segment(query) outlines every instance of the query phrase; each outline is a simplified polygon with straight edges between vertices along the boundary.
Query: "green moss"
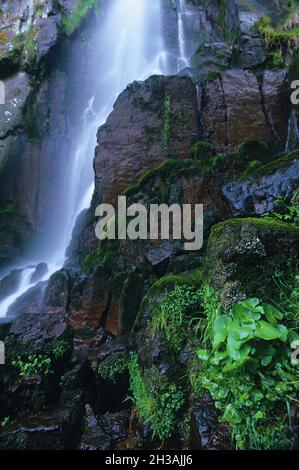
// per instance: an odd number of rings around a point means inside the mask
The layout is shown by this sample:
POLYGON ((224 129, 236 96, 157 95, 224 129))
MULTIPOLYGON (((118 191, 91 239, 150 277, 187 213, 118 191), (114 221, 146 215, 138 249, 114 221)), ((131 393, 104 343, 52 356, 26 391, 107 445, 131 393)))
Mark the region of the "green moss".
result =
POLYGON ((114 354, 113 356, 109 357, 101 363, 98 369, 98 372, 103 379, 113 381, 111 382, 116 383, 123 374, 127 371, 129 363, 129 358, 126 354, 123 353, 119 354, 114 354))
POLYGON ((176 286, 180 286, 185 285, 191 287, 197 287, 201 285, 203 277, 203 271, 200 269, 189 272, 187 272, 175 275, 167 275, 161 278, 154 283, 151 289, 152 292, 156 290, 170 290, 176 286))
POLYGON ((265 142, 252 139, 247 139, 240 144, 238 151, 238 155, 242 162, 247 162, 254 161, 265 162, 269 159, 270 155, 270 150, 268 146, 265 142))
POLYGON ((209 71, 208 73, 204 75, 203 80, 204 81, 208 82, 209 81, 213 81, 220 78, 221 76, 220 72, 214 71, 209 71))
POLYGON ((262 37, 266 48, 271 51, 280 50, 284 49, 286 51, 292 54, 298 51, 299 45, 299 27, 295 27, 290 29, 286 29, 285 27, 281 26, 276 27, 272 26, 272 20, 268 17, 264 16, 255 24, 262 37))
POLYGON ((113 266, 118 266, 116 261, 118 256, 120 252, 120 245, 118 240, 113 240, 108 248, 103 241, 98 243, 95 249, 84 258, 82 266, 84 272, 88 274, 92 274, 92 273, 96 267, 102 265, 108 267, 109 269, 113 266))
POLYGON ((246 180, 250 176, 257 178, 270 174, 272 174, 284 167, 286 167, 292 162, 299 159, 299 150, 295 150, 272 161, 266 164, 256 163, 249 165, 243 174, 240 180, 246 180))
POLYGON ((177 171, 184 169, 189 169, 193 167, 194 163, 190 160, 182 160, 168 159, 160 165, 154 168, 149 170, 142 176, 137 184, 127 187, 125 191, 124 190, 124 194, 128 197, 138 192, 152 179, 158 176, 165 178, 177 171))
POLYGON ((198 160, 206 159, 210 157, 214 154, 213 146, 209 143, 204 141, 199 141, 194 144, 189 153, 189 156, 191 159, 198 160))
POLYGON ((100 0, 77 0, 77 5, 74 11, 70 17, 67 17, 64 13, 62 20, 62 25, 65 32, 70 35, 79 27, 82 21, 87 15, 91 10, 100 0))
POLYGON ((18 215, 20 214, 19 210, 15 204, 7 204, 7 205, 0 207, 0 217, 3 216, 10 216, 18 215))

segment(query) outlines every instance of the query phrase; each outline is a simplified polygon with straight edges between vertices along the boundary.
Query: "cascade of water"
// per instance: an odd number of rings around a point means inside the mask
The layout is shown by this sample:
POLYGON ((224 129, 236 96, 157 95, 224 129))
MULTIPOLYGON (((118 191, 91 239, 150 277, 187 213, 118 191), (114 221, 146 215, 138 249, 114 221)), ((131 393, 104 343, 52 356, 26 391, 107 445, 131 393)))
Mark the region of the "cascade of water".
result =
POLYGON ((27 291, 33 285, 31 282, 31 277, 35 270, 34 268, 27 268, 29 269, 24 269, 21 275, 19 286, 16 292, 9 296, 0 303, 0 318, 4 318, 9 307, 9 306, 13 304, 15 300, 27 291))
POLYGON ((179 71, 184 68, 189 66, 189 60, 187 56, 186 47, 186 40, 184 26, 183 16, 185 9, 185 0, 177 0, 178 22, 178 34, 179 52, 178 71, 179 71))
POLYGON ((298 148, 299 140, 299 133, 297 117, 295 109, 292 109, 289 120, 288 125, 288 130, 286 143, 285 150, 286 153, 297 148, 298 148))
MULTIPOLYGON (((66 172, 67 176, 63 206, 64 222, 63 227, 58 227, 59 233, 59 243, 55 246, 49 246, 42 261, 46 261, 49 266, 48 277, 56 270, 62 267, 64 263, 66 250, 69 244, 76 219, 82 210, 89 207, 94 189, 93 158, 96 141, 97 130, 106 120, 117 97, 128 84, 135 80, 144 80, 154 74, 165 74, 169 72, 166 59, 167 55, 164 48, 161 17, 161 0, 111 0, 104 24, 97 33, 97 42, 99 46, 99 58, 95 70, 89 70, 90 74, 99 77, 95 89, 90 90, 90 98, 86 104, 86 108, 82 118, 82 131, 77 138, 75 155, 71 160, 66 172)), ((8 307, 31 286, 29 274, 24 271, 21 285, 15 294, 0 304, 1 314, 4 317, 8 307)), ((182 31, 182 45, 184 35, 182 31)))

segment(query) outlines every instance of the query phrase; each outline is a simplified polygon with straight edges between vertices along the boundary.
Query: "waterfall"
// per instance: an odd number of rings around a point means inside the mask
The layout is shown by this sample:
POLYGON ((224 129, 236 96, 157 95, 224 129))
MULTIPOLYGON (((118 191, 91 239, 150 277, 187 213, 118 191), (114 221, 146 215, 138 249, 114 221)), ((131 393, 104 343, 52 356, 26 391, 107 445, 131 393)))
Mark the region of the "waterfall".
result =
POLYGON ((299 140, 299 134, 297 117, 295 109, 292 109, 289 120, 288 125, 288 130, 285 151, 287 153, 294 149, 298 148, 299 140))
POLYGON ((177 0, 178 22, 178 36, 179 52, 178 71, 189 66, 189 59, 187 58, 186 45, 186 40, 185 33, 183 16, 186 8, 185 1, 186 0, 177 0))
POLYGON ((4 299, 4 301, 0 302, 0 318, 4 318, 9 307, 9 306, 13 304, 15 300, 27 291, 32 285, 31 281, 31 277, 35 270, 34 268, 27 268, 29 269, 24 269, 21 275, 19 286, 16 292, 4 299))
MULTIPOLYGON (((113 104, 118 96, 128 84, 135 80, 144 80, 154 74, 165 74, 169 73, 163 39, 161 13, 161 0, 111 0, 104 23, 96 33, 99 50, 98 62, 95 69, 87 71, 98 78, 95 88, 91 90, 82 119, 81 131, 76 140, 76 150, 66 170, 65 192, 63 200, 56 202, 62 206, 64 222, 62 227, 57 227, 59 234, 59 243, 54 246, 48 246, 42 260, 47 262, 49 269, 46 278, 62 267, 65 261, 66 251, 71 239, 72 230, 76 220, 81 211, 89 207, 94 189, 93 159, 96 140, 97 130, 106 120, 113 108, 113 104)), ((0 317, 5 317, 8 307, 30 287, 31 271, 24 270, 21 283, 17 291, 0 304, 0 317)), ((184 53, 184 41, 183 26, 181 26, 182 57, 184 53)))

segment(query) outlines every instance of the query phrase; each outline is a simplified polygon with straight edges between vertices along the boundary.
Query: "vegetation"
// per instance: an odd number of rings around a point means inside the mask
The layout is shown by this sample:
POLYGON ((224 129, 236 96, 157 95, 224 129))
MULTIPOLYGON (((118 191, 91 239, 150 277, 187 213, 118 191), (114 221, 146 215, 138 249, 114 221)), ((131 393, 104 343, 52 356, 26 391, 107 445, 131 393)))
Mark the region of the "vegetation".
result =
POLYGON ((275 209, 273 212, 268 212, 263 214, 262 217, 269 220, 276 220, 287 223, 290 223, 298 227, 299 227, 299 205, 291 202, 289 204, 287 196, 279 196, 276 202, 275 209))
POLYGON ((78 0, 77 5, 74 11, 70 17, 67 17, 65 13, 62 19, 62 24, 63 28, 68 35, 72 34, 80 25, 82 21, 91 10, 100 0, 78 0))
POLYGON ((133 396, 133 400, 137 410, 139 418, 144 422, 150 423, 154 437, 158 437, 162 441, 171 437, 178 430, 179 422, 178 418, 184 404, 184 397, 182 389, 178 385, 169 382, 165 375, 161 375, 154 365, 143 374, 138 359, 137 355, 133 355, 129 364, 130 386, 133 396))
POLYGON ((115 384, 118 380, 124 373, 128 368, 129 360, 126 354, 117 354, 109 358, 108 358, 101 363, 98 369, 98 371, 102 378, 111 381, 115 384))
POLYGON ((282 51, 286 51, 294 55, 298 50, 299 46, 299 27, 294 27, 290 29, 286 28, 284 25, 276 27, 273 26, 270 17, 264 16, 255 24, 262 37, 266 47, 268 50, 273 51, 279 50, 282 51))
POLYGON ((152 331, 152 335, 154 336, 159 332, 164 332, 168 346, 170 350, 173 354, 178 354, 181 350, 186 340, 188 333, 188 323, 200 305, 200 294, 198 289, 186 286, 176 286, 173 290, 169 291, 154 312, 151 325, 152 331))
POLYGON ((19 376, 22 378, 32 375, 40 374, 45 375, 51 375, 53 372, 52 368, 51 359, 44 355, 30 355, 25 362, 20 356, 12 361, 12 365, 19 370, 19 376))
POLYGON ((291 365, 289 354, 291 341, 298 336, 294 330, 289 330, 285 324, 285 317, 277 308, 254 297, 235 304, 228 314, 220 313, 220 305, 217 314, 213 321, 206 324, 212 339, 212 345, 206 349, 199 349, 197 353, 201 365, 196 381, 193 374, 193 385, 197 393, 202 389, 208 389, 215 401, 216 406, 222 413, 222 419, 231 426, 237 447, 241 449, 277 449, 290 447, 292 440, 292 434, 288 435, 286 431, 287 426, 292 427, 290 410, 292 403, 296 401, 296 395, 299 388, 296 372, 291 365), (287 423, 285 417, 290 418, 287 423))
POLYGON ((0 428, 4 428, 8 426, 9 425, 11 420, 9 416, 5 417, 0 421, 0 428))

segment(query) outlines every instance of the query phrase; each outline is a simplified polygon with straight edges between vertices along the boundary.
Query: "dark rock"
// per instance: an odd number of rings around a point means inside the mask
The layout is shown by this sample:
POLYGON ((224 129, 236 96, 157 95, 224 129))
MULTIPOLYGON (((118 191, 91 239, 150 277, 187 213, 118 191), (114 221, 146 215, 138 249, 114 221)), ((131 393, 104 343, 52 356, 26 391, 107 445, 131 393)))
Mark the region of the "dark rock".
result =
POLYGON ((52 275, 49 280, 47 286, 45 293, 43 309, 45 313, 58 313, 62 314, 66 313, 69 305, 70 297, 71 282, 69 273, 66 269, 62 269, 52 275))
POLYGON ((0 300, 2 300, 12 294, 16 291, 20 283, 21 277, 23 271, 20 269, 16 269, 12 271, 9 274, 0 280, 0 300))
POLYGON ((47 282, 42 282, 31 288, 22 295, 9 307, 6 315, 8 320, 14 319, 24 314, 39 314, 43 313, 43 308, 44 296, 47 285, 47 282))
POLYGON ((251 139, 269 141, 280 150, 284 147, 287 136, 288 113, 287 109, 288 103, 288 90, 285 72, 265 72, 262 88, 252 72, 243 70, 229 70, 222 73, 220 78, 209 81, 202 85, 201 89, 200 110, 204 139, 212 143, 219 152, 234 153, 244 139, 251 139))
POLYGON ((294 160, 287 163, 282 163, 281 168, 271 174, 267 174, 263 176, 256 177, 252 176, 245 181, 236 181, 228 184, 223 187, 223 194, 227 199, 231 205, 234 214, 244 216, 260 215, 266 212, 270 212, 274 210, 276 201, 279 196, 283 195, 290 197, 299 184, 299 161, 294 154, 294 160))
POLYGON ((75 450, 77 447, 82 434, 83 417, 82 410, 74 406, 70 406, 63 408, 46 410, 12 424, 0 432, 0 450, 75 450))
POLYGON ((205 264, 206 272, 211 280, 213 286, 218 290, 222 302, 225 308, 229 308, 235 302, 249 296, 274 299, 277 294, 277 287, 274 277, 275 271, 287 274, 289 269, 294 269, 298 262, 299 244, 299 229, 289 224, 260 219, 232 219, 217 225, 213 228, 209 239, 205 264))
POLYGON ((72 329, 67 324, 65 319, 62 315, 53 313, 40 315, 30 314, 25 314, 19 317, 13 322, 9 332, 9 336, 6 338, 7 346, 7 353, 10 355, 18 356, 34 354, 45 354, 51 352, 57 343, 58 342, 62 342, 66 343, 66 349, 71 348, 72 346, 72 329))
POLYGON ((125 441, 128 437, 128 431, 130 411, 124 411, 114 414, 108 413, 98 418, 96 418, 91 409, 87 406, 87 417, 86 430, 83 436, 80 446, 80 450, 112 450, 117 442, 125 441))
POLYGON ((40 263, 36 268, 34 273, 32 274, 30 282, 33 284, 38 282, 45 276, 48 271, 48 267, 46 263, 40 263))
POLYGON ((194 403, 191 409, 190 446, 192 450, 227 450, 231 448, 231 436, 227 425, 219 421, 219 417, 212 400, 207 395, 203 399, 194 403))
POLYGON ((131 85, 120 95, 115 104, 114 109, 108 118, 105 125, 100 128, 98 135, 99 146, 96 151, 95 162, 95 172, 101 197, 104 202, 115 203, 126 187, 133 183, 137 183, 142 174, 161 163, 170 155, 174 158, 186 159, 189 149, 198 138, 198 117, 196 88, 190 79, 182 77, 172 77, 154 76, 143 82, 135 82, 131 85), (166 105, 170 121, 169 136, 163 136, 163 118, 166 105))

